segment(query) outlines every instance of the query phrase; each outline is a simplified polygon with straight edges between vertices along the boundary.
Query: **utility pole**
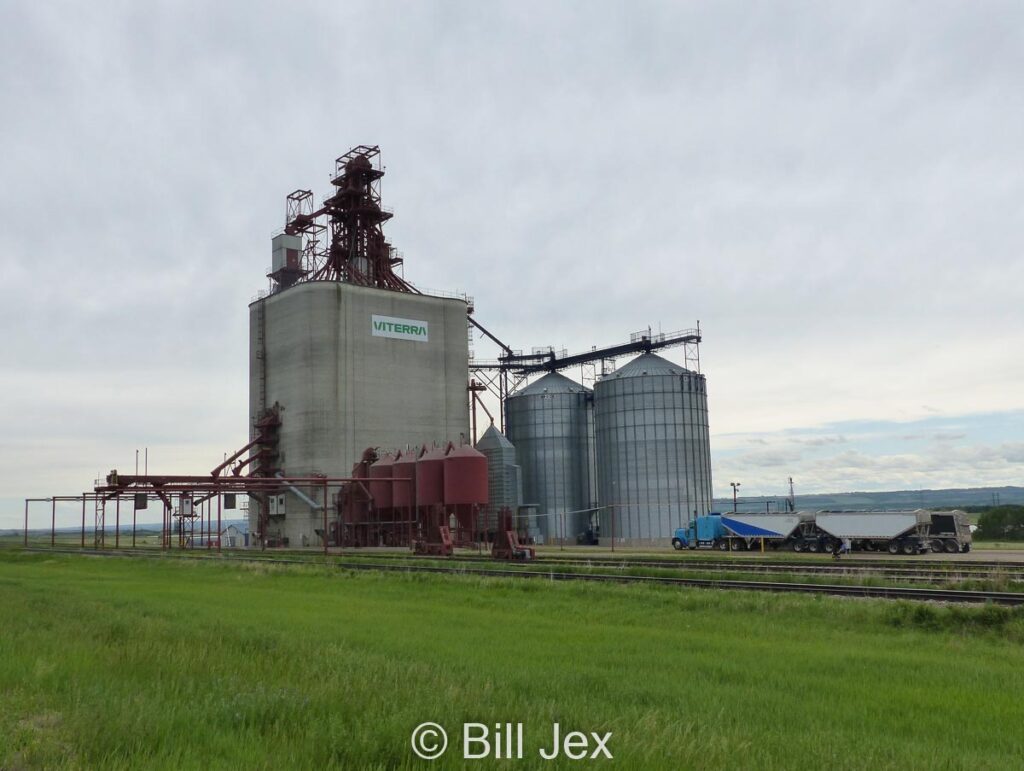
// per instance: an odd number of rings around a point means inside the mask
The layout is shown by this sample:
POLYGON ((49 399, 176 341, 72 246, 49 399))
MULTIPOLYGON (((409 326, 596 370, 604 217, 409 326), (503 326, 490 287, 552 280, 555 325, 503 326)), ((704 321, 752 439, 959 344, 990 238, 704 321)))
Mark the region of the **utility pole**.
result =
POLYGON ((741 483, 735 482, 730 482, 730 486, 732 487, 733 491, 733 498, 734 508, 733 510, 735 514, 737 511, 737 495, 738 489, 741 485, 741 483))

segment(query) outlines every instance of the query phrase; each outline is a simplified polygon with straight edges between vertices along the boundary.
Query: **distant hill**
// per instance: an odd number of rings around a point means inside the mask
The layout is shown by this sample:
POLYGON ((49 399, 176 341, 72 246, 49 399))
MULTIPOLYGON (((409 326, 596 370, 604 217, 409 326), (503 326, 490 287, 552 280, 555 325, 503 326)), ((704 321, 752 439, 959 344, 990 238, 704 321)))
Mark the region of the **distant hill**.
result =
MULTIPOLYGON (((222 530, 231 525, 236 526, 241 532, 248 532, 248 519, 225 519, 220 522, 222 530)), ((159 533, 161 528, 160 523, 139 523, 136 528, 136 534, 149 533, 159 533)), ((76 526, 55 528, 57 533, 76 533, 81 532, 80 524, 76 526)), ((8 529, 0 531, 0 537, 18 535, 23 534, 21 529, 8 529)), ((116 531, 113 519, 108 519, 106 530, 107 534, 112 534, 116 531)), ((35 527, 30 529, 30 533, 50 533, 49 527, 35 527)), ((132 530, 131 526, 122 524, 121 529, 122 534, 130 534, 132 530)), ((86 521, 86 532, 90 534, 93 530, 93 521, 86 521)), ((197 537, 201 527, 197 520, 195 528, 197 537)), ((212 522, 214 529, 216 528, 216 519, 212 522)))
MULTIPOLYGON (((802 510, 842 509, 851 510, 939 508, 957 508, 987 506, 998 504, 1024 504, 1024 487, 1006 486, 976 488, 837 493, 796 495, 796 509, 802 510)), ((785 509, 785 498, 781 496, 762 496, 758 497, 741 497, 738 502, 738 510, 748 512, 763 512, 767 504, 772 511, 785 509)), ((731 498, 715 498, 714 503, 715 511, 732 511, 733 503, 731 498)))

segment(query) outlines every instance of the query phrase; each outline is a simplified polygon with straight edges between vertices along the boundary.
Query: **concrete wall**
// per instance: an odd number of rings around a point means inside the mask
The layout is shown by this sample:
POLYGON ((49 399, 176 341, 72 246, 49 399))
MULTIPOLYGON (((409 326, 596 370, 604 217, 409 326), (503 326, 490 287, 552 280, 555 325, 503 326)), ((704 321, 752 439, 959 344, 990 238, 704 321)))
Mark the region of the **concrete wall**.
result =
MULTIPOLYGON (((259 397, 258 315, 261 302, 265 316, 266 406, 279 402, 283 408, 280 434, 281 466, 289 477, 316 474, 347 476, 366 447, 399 448, 408 444, 455 441, 469 434, 467 380, 469 360, 465 301, 395 292, 335 282, 305 282, 259 300, 250 306, 250 421, 262 408, 259 397), (426 322, 427 339, 397 339, 373 335, 372 315, 426 322)), ((290 546, 315 545, 320 542, 313 530, 322 527, 323 514, 289 493, 285 517, 272 520, 270 531, 288 537, 290 546)), ((250 527, 255 533, 258 505, 254 501, 250 527)))

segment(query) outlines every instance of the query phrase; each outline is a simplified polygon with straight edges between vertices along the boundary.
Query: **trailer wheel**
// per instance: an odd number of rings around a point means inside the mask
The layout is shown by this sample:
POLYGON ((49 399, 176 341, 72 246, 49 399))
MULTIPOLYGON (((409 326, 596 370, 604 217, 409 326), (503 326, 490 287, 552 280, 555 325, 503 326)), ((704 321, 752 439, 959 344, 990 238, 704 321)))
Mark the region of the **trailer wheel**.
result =
POLYGON ((911 541, 905 541, 902 545, 901 549, 904 555, 911 555, 915 553, 915 547, 911 541))
POLYGON ((932 552, 938 553, 943 552, 946 548, 945 543, 939 539, 935 539, 930 542, 930 548, 932 552))
POLYGON ((671 543, 675 550, 682 550, 683 546, 682 541, 678 538, 673 538, 671 543))
POLYGON ((820 549, 818 541, 815 540, 810 542, 807 546, 808 551, 812 553, 817 553, 820 549))
POLYGON ((947 553, 954 554, 959 551, 959 545, 956 540, 950 539, 945 542, 945 550, 947 553))
POLYGON ((793 543, 793 551, 797 553, 802 553, 804 550, 804 545, 802 542, 798 541, 793 543))
POLYGON ((729 545, 727 540, 723 540, 719 540, 716 544, 716 548, 721 551, 729 551, 729 545))
POLYGON ((899 553, 900 545, 897 541, 893 540, 888 543, 887 550, 890 554, 894 555, 899 553))

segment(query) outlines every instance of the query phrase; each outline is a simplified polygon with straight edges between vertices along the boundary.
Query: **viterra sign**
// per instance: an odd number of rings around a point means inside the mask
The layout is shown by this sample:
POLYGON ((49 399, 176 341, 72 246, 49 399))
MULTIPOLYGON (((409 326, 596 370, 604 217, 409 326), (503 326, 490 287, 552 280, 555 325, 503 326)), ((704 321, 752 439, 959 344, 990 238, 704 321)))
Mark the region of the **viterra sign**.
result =
POLYGON ((415 320, 391 317, 373 314, 371 318, 373 336, 416 341, 421 342, 428 342, 428 322, 420 320, 415 320))

